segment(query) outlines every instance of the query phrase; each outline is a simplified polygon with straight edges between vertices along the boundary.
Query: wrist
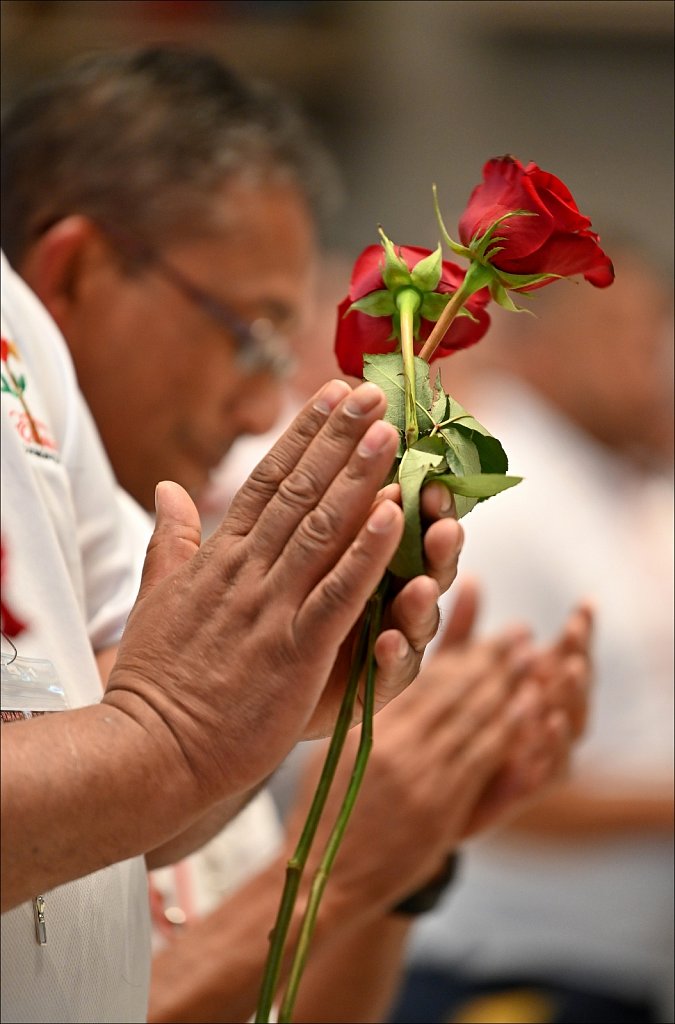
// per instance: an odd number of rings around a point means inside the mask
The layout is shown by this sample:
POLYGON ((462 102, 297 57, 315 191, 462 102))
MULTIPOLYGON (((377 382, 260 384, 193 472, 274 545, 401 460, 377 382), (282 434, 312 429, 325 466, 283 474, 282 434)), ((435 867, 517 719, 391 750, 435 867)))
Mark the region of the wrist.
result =
POLYGON ((421 915, 434 909, 440 902, 456 879, 460 859, 458 851, 453 851, 446 859, 440 871, 435 874, 429 881, 406 897, 391 908, 390 913, 397 916, 409 917, 421 915))

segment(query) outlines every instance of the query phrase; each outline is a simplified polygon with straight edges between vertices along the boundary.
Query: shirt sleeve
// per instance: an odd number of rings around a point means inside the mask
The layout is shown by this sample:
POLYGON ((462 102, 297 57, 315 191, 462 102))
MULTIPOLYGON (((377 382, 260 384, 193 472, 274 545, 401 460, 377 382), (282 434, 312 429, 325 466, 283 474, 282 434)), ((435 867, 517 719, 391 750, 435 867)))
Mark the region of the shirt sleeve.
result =
POLYGON ((67 488, 72 506, 68 511, 68 528, 76 537, 60 537, 65 560, 79 562, 77 588, 81 593, 82 608, 90 641, 94 650, 114 645, 118 642, 138 589, 138 576, 133 535, 127 527, 123 508, 117 499, 117 484, 92 417, 78 385, 69 350, 54 321, 26 284, 11 268, 3 255, 2 264, 4 315, 20 348, 20 355, 30 377, 31 396, 37 396, 39 417, 48 425, 53 444, 67 477, 67 488))

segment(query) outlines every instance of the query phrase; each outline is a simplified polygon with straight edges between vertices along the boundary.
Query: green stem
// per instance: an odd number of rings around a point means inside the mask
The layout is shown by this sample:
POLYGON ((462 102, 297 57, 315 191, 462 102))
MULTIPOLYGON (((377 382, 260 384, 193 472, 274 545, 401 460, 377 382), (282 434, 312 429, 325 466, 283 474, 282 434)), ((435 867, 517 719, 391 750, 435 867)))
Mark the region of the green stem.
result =
POLYGON ((285 882, 275 924, 270 936, 270 946, 264 972, 255 1020, 257 1024, 266 1024, 269 1018, 279 980, 285 944, 303 872, 329 791, 346 737, 352 722, 355 702, 371 629, 371 610, 370 605, 364 617, 353 658, 349 678, 317 788, 295 851, 287 864, 285 882))
POLYGON ((414 355, 414 317, 421 303, 420 294, 413 288, 405 288, 396 296, 396 304, 400 313, 401 341, 404 375, 405 427, 406 444, 408 448, 417 441, 419 434, 416 405, 416 389, 414 355))
POLYGON ((464 305, 473 294, 488 284, 492 279, 493 275, 491 269, 476 261, 472 261, 461 287, 454 293, 441 314, 419 354, 421 358, 428 362, 445 335, 448 329, 464 305))
POLYGON ((372 614, 370 624, 366 664, 367 668, 363 702, 363 717, 360 741, 350 781, 336 821, 327 843, 324 854, 313 880, 297 946, 290 972, 288 984, 281 1006, 278 1019, 280 1024, 288 1024, 291 1020, 301 978, 305 968, 322 896, 352 812, 365 772, 373 741, 373 727, 376 666, 374 654, 374 645, 380 630, 387 580, 386 576, 371 601, 372 614))

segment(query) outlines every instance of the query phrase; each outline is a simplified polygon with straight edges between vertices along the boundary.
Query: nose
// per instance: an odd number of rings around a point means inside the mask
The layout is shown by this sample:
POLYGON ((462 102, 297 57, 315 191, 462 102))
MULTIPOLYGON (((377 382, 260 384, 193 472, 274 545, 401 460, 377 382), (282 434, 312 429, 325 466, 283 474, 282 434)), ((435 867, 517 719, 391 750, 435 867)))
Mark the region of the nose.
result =
POLYGON ((253 377, 242 387, 233 412, 236 418, 238 433, 254 435, 263 434, 270 431, 281 415, 283 403, 283 385, 270 375, 261 373, 253 377))

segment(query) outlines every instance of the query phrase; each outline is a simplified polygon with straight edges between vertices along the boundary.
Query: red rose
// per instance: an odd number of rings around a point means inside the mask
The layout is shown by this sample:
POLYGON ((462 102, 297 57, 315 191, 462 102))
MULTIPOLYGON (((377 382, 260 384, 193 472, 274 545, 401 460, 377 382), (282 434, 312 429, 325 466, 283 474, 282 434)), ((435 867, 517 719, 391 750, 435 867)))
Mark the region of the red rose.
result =
MULTIPOLYGON (((564 183, 532 162, 525 167, 514 157, 506 156, 488 161, 483 170, 484 181, 474 189, 459 224, 460 240, 468 247, 474 238, 483 234, 500 218, 511 211, 524 210, 537 215, 508 218, 499 224, 495 234, 505 238, 494 245, 503 247, 489 261, 495 268, 509 274, 552 274, 566 277, 579 274, 596 287, 607 287, 615 279, 611 261, 599 246, 597 234, 591 231, 591 220, 580 213, 574 199, 564 183)), ((546 282, 526 286, 520 290, 529 290, 546 282)))
MULTIPOLYGON (((362 376, 364 354, 383 354, 397 350, 398 341, 393 332, 392 315, 372 316, 356 310, 347 313, 351 304, 374 292, 385 289, 382 273, 385 258, 382 246, 372 245, 365 249, 356 260, 352 273, 349 294, 339 305, 335 345, 337 360, 343 373, 356 377, 362 376)), ((489 327, 490 317, 484 308, 491 298, 486 287, 472 295, 465 306, 477 320, 462 316, 454 320, 432 357, 432 361, 472 345, 481 339, 489 327)), ((445 294, 455 293, 464 280, 465 272, 454 263, 443 261, 441 278, 434 291, 445 294)), ((412 246, 395 249, 411 271, 421 259, 431 255, 431 250, 412 246)), ((434 322, 423 318, 420 322, 418 351, 434 327, 434 322)))

